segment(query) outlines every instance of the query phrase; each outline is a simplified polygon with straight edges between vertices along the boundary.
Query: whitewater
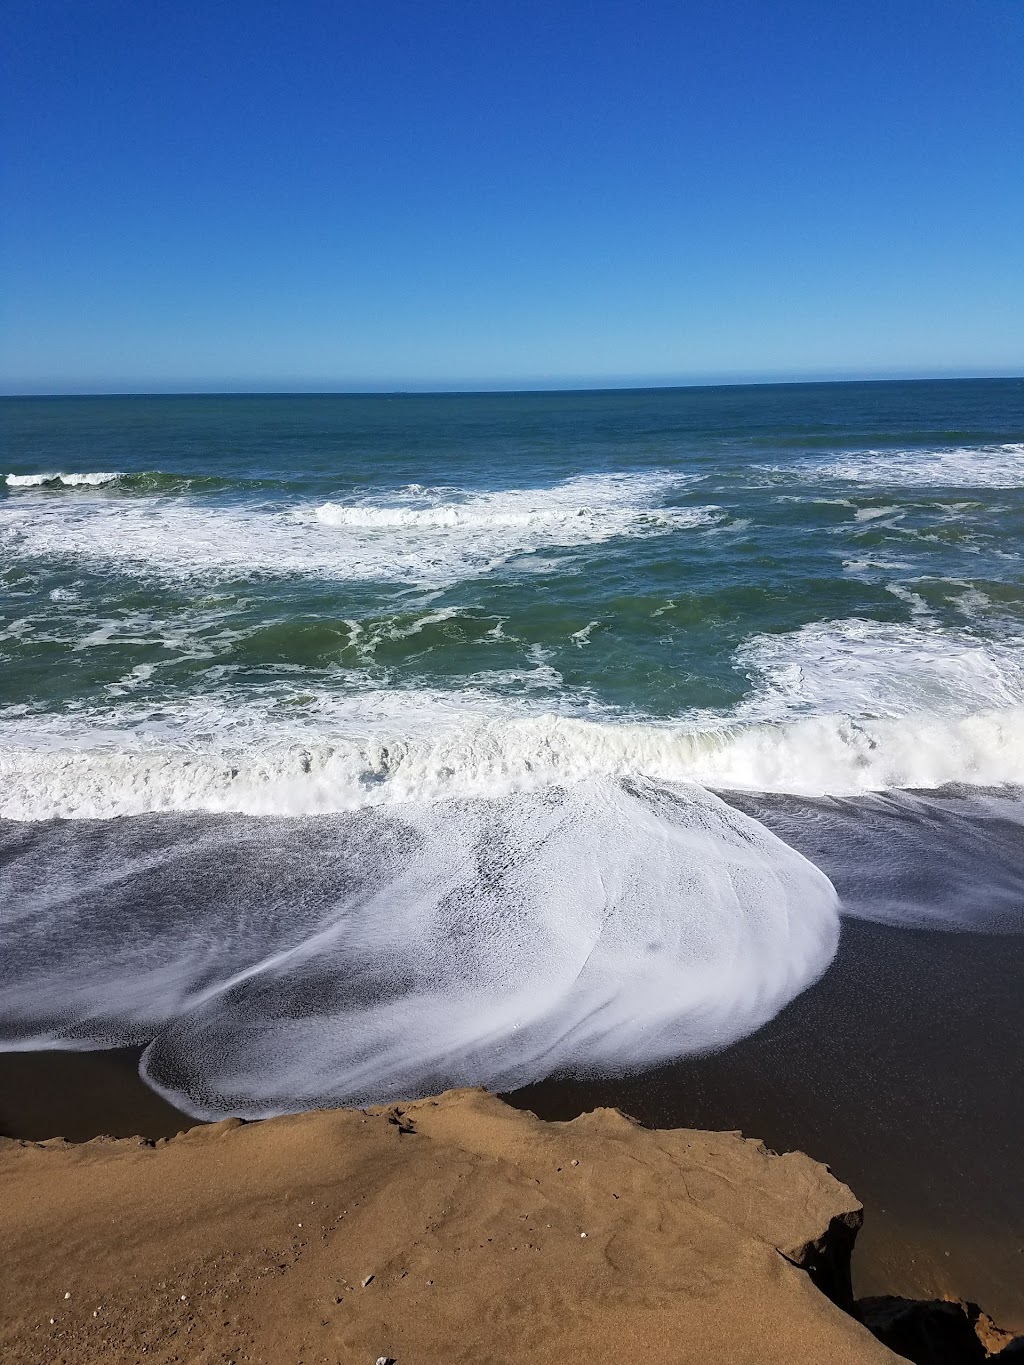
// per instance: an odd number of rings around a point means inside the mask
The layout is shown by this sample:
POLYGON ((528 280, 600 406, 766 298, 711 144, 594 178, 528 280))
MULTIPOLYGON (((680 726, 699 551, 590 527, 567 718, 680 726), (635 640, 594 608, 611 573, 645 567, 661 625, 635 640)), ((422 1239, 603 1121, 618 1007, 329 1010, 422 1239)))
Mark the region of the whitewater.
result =
POLYGON ((0 885, 7 966, 0 980, 0 1034, 9 1048, 146 1045, 145 1077, 188 1112, 209 1117, 404 1097, 458 1083, 514 1087, 562 1070, 608 1075, 727 1045, 764 1024, 830 966, 844 914, 898 924, 1019 932, 1024 755, 1024 583, 1024 391, 1017 380, 600 394, 278 399, 4 400, 9 470, 0 488, 0 885))

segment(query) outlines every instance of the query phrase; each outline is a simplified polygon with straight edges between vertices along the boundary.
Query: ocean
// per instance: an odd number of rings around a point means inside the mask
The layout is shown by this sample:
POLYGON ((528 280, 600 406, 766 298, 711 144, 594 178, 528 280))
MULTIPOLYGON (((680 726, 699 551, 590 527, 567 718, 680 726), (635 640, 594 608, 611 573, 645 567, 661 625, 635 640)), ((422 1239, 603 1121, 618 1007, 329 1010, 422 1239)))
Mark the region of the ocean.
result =
POLYGON ((5 949, 0 977, 0 1046, 11 1049, 144 1047, 142 1076, 181 1110, 205 1119, 390 1100, 473 1083, 507 1091, 555 1075, 607 1078, 726 1048, 759 1030, 828 970, 851 919, 917 932, 1018 935, 1024 922, 1024 380, 962 380, 515 394, 18 398, 0 400, 0 899, 5 949))

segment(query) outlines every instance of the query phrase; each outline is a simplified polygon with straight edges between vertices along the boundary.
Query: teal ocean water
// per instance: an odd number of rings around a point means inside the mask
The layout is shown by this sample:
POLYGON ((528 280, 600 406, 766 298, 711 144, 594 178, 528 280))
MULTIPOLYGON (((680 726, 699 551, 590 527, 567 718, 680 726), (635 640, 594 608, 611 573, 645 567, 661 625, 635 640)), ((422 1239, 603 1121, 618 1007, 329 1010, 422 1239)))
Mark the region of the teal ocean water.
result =
POLYGON ((614 1072, 725 1044, 762 1024, 829 966, 844 914, 918 924, 1021 927, 1024 755, 1024 380, 989 380, 532 394, 0 399, 0 868, 10 965, 0 986, 0 1024, 11 1047, 149 1044, 144 1074, 195 1114, 255 1113, 424 1092, 449 1083, 521 1084, 560 1069, 614 1072))

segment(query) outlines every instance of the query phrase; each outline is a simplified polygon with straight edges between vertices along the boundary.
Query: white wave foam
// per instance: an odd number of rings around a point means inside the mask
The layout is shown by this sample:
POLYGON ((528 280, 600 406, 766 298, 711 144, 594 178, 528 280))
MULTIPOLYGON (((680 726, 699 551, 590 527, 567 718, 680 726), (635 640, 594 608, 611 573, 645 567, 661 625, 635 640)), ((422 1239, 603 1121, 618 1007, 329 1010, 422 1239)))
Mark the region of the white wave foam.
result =
MULTIPOLYGON (((134 733, 72 732, 61 745, 41 745, 22 728, 25 741, 13 743, 9 725, 0 752, 0 816, 11 819, 103 818, 157 811, 239 812, 269 815, 323 814, 380 805, 532 790, 554 782, 575 782, 594 775, 653 778, 716 788, 815 795, 842 795, 899 788, 936 788, 955 783, 1024 784, 1024 706, 959 718, 920 715, 898 720, 854 720, 843 717, 813 717, 782 724, 732 724, 713 729, 652 724, 602 723, 554 715, 448 724, 435 738, 392 732, 369 737, 315 736, 290 744, 266 738, 232 746, 229 737, 188 744, 134 733)), ((427 710, 418 694, 411 694, 409 705, 427 710)))
POLYGON ((130 695, 104 708, 31 717, 15 709, 0 719, 0 814, 9 818, 103 817, 165 810, 307 815, 429 800, 500 795, 599 776, 693 783, 720 789, 840 795, 897 788, 934 788, 953 783, 1024 784, 1024 657, 1016 646, 925 625, 890 625, 854 620, 810 626, 786 635, 756 637, 737 656, 755 684, 749 697, 730 715, 694 714, 674 722, 629 718, 572 700, 540 658, 517 698, 493 692, 494 678, 481 675, 459 692, 382 689, 339 675, 335 690, 299 694, 240 692, 147 703, 130 695))
POLYGON ((53 486, 76 487, 101 487, 118 481, 124 476, 118 472, 91 472, 89 473, 44 473, 28 475, 7 474, 5 481, 8 487, 27 489, 53 486))
POLYGON ((254 831, 234 822, 189 826, 106 826, 102 848, 57 828, 5 858, 0 876, 44 891, 19 897, 23 913, 5 945, 22 965, 0 998, 3 1031, 24 1048, 71 1037, 76 1045, 158 1034, 143 1063, 147 1079, 193 1114, 214 1117, 399 1098, 455 1085, 519 1086, 565 1066, 608 1073, 726 1044, 762 1025, 829 965, 838 937, 838 900, 826 876, 761 826, 708 793, 598 780, 490 801, 445 802, 322 822, 277 822, 254 831), (195 876, 207 891, 203 917, 179 911, 175 887, 195 876), (43 924, 55 949, 42 955, 35 948, 43 924))
POLYGON ((914 592, 901 583, 891 582, 885 585, 887 591, 907 605, 912 617, 920 619, 935 619, 935 613, 926 600, 919 594, 914 592))
POLYGON ((546 549, 574 549, 621 537, 649 537, 712 524, 722 515, 714 507, 663 507, 664 497, 684 480, 666 474, 606 475, 574 478, 552 487, 477 493, 419 489, 346 504, 331 502, 312 507, 218 505, 191 498, 137 498, 128 503, 61 503, 25 495, 1 509, 0 536, 8 553, 19 558, 72 558, 96 562, 128 572, 144 571, 180 577, 302 573, 350 579, 441 584, 491 572, 508 563, 530 568, 528 557, 546 549))
POLYGON ((968 488, 972 487, 1007 488, 1024 487, 1024 443, 922 450, 869 450, 847 453, 843 457, 814 465, 813 472, 827 479, 884 486, 968 488))
POLYGON ((680 795, 601 782, 506 801, 418 808, 402 814, 416 844, 377 869, 381 884, 359 906, 358 919, 338 914, 316 939, 175 1023, 149 1047, 143 1068, 148 1080, 190 1107, 255 1115, 327 1102, 357 1103, 479 1083, 501 1090, 527 1084, 565 1066, 582 1072, 634 1069, 676 1056, 726 1045, 763 1024, 827 967, 838 940, 837 897, 823 874, 753 822, 703 792, 680 795), (363 999, 322 1000, 321 982, 359 977, 363 999))
POLYGON ((415 484, 387 504, 327 502, 299 515, 345 535, 344 543, 360 557, 373 562, 383 548, 395 564, 416 568, 413 577, 451 576, 452 567, 458 566, 458 574, 491 570, 514 559, 546 549, 582 547, 615 538, 666 534, 672 530, 711 525, 718 515, 714 508, 670 508, 659 505, 667 492, 683 481, 667 474, 644 475, 592 475, 576 477, 554 487, 466 493, 451 489, 427 489, 415 484))
POLYGON ((739 708, 741 718, 776 720, 799 715, 840 716, 867 720, 912 718, 919 715, 955 719, 1024 705, 1024 650, 1018 637, 994 641, 970 632, 918 624, 885 623, 855 618, 812 623, 794 632, 755 636, 737 651, 736 662, 756 683, 753 697, 739 708))

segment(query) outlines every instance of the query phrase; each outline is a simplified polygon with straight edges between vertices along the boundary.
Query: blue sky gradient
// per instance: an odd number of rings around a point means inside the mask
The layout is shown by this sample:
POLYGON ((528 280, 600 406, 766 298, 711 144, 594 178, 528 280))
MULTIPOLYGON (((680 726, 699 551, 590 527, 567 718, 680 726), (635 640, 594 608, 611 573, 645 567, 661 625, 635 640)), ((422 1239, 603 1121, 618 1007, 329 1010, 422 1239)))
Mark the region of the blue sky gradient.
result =
POLYGON ((1024 9, 1019 0, 621 2, 546 0, 380 0, 374 4, 213 0, 8 0, 4 18, 3 327, 0 379, 6 392, 578 385, 905 374, 1021 374, 1024 364, 1024 9))

